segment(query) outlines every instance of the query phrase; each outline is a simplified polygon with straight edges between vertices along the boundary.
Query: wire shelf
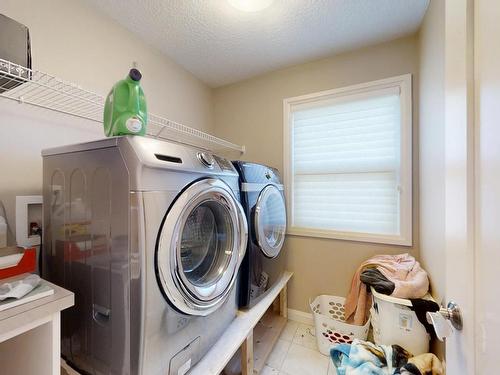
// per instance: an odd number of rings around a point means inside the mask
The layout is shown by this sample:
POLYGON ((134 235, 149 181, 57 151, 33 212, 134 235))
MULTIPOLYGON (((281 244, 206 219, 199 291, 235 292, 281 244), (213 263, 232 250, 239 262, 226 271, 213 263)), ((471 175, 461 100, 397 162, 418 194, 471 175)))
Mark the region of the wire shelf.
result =
MULTIPOLYGON (((37 70, 33 70, 0 58, 0 97, 70 115, 100 123, 102 123, 105 98, 99 94, 83 89, 75 84, 37 70)), ((245 151, 244 146, 238 145, 204 132, 150 113, 148 117, 147 136, 154 138, 170 140, 207 149, 216 152, 237 152, 241 154, 245 151)))

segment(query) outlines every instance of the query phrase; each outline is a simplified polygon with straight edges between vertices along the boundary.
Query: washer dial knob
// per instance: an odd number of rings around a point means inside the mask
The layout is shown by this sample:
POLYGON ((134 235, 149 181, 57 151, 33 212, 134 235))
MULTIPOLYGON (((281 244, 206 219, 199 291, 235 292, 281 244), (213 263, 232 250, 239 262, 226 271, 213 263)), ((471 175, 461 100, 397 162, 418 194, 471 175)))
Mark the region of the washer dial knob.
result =
POLYGON ((205 167, 209 168, 213 168, 215 161, 212 155, 209 154, 204 152, 200 152, 196 154, 199 160, 205 167))

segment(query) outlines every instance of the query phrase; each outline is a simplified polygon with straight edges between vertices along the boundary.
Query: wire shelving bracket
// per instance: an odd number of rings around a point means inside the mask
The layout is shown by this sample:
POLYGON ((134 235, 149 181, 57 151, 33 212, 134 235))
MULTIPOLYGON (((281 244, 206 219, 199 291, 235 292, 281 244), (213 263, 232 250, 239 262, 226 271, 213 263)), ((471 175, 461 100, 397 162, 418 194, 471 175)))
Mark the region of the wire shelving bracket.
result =
MULTIPOLYGON (((36 70, 29 69, 9 61, 0 59, 0 97, 70 115, 100 123, 102 123, 105 98, 103 96, 82 88, 74 83, 68 82, 46 73, 36 70)), ((147 136, 160 139, 165 139, 203 148, 216 152, 237 152, 241 154, 245 153, 245 147, 238 145, 204 132, 153 114, 148 114, 147 136)))

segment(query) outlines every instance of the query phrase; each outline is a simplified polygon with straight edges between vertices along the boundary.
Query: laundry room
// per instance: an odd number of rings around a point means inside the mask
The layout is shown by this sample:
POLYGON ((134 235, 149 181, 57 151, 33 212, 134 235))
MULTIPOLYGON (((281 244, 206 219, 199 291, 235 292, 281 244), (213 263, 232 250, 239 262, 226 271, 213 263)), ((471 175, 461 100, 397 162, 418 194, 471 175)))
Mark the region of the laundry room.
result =
POLYGON ((500 333, 494 289, 499 266, 500 177, 500 127, 500 48, 494 35, 500 35, 500 4, 491 0, 0 0, 0 375, 251 375, 391 375, 494 374, 500 333))

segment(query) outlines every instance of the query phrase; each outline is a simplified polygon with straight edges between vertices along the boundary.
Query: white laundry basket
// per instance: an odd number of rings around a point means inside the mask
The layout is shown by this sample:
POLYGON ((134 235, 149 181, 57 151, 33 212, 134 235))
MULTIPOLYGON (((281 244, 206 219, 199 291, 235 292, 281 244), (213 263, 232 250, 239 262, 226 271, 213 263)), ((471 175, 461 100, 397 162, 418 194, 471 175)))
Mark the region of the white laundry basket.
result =
POLYGON ((363 340, 366 340, 368 334, 370 323, 369 318, 364 326, 361 326, 349 324, 344 321, 344 310, 345 298, 336 296, 324 295, 320 295, 310 302, 310 306, 314 317, 315 329, 315 333, 319 350, 323 355, 330 355, 330 348, 336 344, 343 343, 351 343, 355 338, 363 340))
MULTIPOLYGON (((415 356, 429 351, 429 343, 430 337, 425 328, 418 319, 414 311, 410 309, 412 305, 410 300, 397 298, 378 293, 372 287, 373 303, 370 312, 373 329, 373 336, 376 344, 387 345, 398 344, 415 356)), ((429 295, 423 298, 431 299, 429 295)))

